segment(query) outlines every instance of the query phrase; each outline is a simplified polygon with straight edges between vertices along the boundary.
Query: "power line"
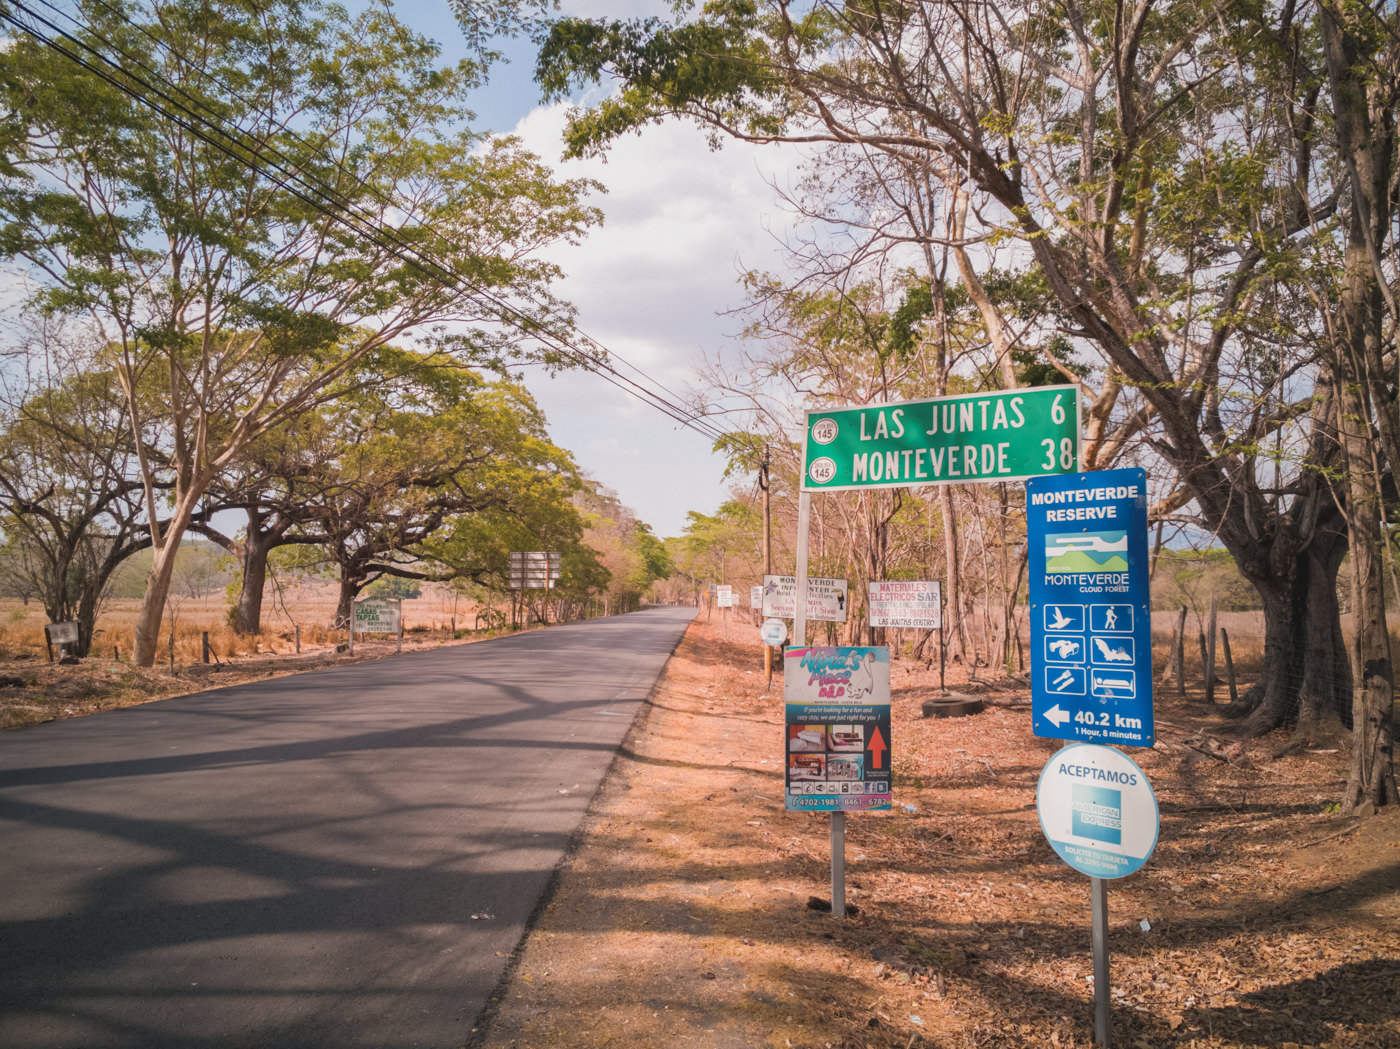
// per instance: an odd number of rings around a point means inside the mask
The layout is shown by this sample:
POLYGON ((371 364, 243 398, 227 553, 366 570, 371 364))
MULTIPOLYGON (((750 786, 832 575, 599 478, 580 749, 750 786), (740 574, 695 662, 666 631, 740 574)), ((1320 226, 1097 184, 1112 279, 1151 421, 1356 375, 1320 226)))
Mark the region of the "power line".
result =
MULTIPOLYGON (((375 215, 305 171, 279 149, 217 115, 208 116, 208 105, 47 0, 38 0, 190 102, 194 108, 63 29, 19 0, 13 5, 68 43, 64 44, 2 10, 0 17, 27 35, 75 63, 313 208, 450 289, 468 292, 493 307, 498 321, 533 336, 562 356, 714 441, 730 431, 672 401, 676 394, 619 355, 610 354, 664 393, 645 387, 621 374, 603 355, 610 352, 567 320, 566 325, 601 352, 592 352, 577 345, 575 341, 538 326, 537 320, 496 294, 456 274, 404 240, 397 231, 380 223, 375 215), (79 52, 88 52, 102 64, 96 66, 79 52)), ((130 20, 123 12, 119 17, 190 69, 227 91, 227 86, 179 53, 174 47, 130 20)), ((351 172, 350 177, 385 206, 396 206, 374 187, 351 172)), ((278 128, 303 145, 311 145, 284 124, 278 128)), ((550 315, 549 308, 526 296, 530 303, 550 315)), ((232 91, 233 97, 252 105, 232 91)))

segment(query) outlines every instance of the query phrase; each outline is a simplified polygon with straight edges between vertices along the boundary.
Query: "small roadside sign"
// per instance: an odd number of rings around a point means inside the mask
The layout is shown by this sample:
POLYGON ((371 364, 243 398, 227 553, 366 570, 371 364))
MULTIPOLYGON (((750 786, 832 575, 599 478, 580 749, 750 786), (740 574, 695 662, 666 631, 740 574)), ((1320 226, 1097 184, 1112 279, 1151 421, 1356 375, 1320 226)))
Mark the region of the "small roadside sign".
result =
POLYGON ((786 650, 784 667, 786 807, 788 811, 844 812, 892 808, 890 732, 890 660, 888 647, 813 647, 786 650))
POLYGON ((752 585, 749 591, 749 607, 752 609, 762 609, 763 589, 762 585, 752 585))
POLYGON ((561 571, 561 553, 553 551, 511 551, 509 555, 509 583, 511 589, 549 589, 559 584, 561 571))
POLYGON ((869 604, 870 626, 875 627, 900 628, 909 627, 932 630, 941 629, 941 584, 937 581, 916 580, 912 581, 870 581, 869 586, 869 604))
POLYGON ((761 627, 761 639, 767 646, 781 646, 787 639, 788 635, 786 623, 782 619, 771 618, 765 620, 761 627))
POLYGON ((715 588, 716 607, 725 608, 733 607, 735 603, 733 589, 732 585, 717 584, 715 588))
POLYGON ((1126 755, 1110 747, 1094 744, 1072 744, 1058 751, 1045 766, 1038 783, 1036 803, 1040 824, 1048 842, 1063 861, 1079 872, 1097 878, 1119 878, 1138 870, 1155 849, 1159 831, 1159 812, 1154 792, 1141 768, 1126 755))
MULTIPOLYGON (((845 622, 847 617, 848 582, 844 579, 808 577, 807 616, 807 621, 845 622)), ((794 619, 796 610, 796 576, 764 575, 762 613, 765 618, 774 617, 794 619)))
POLYGON ((357 633, 379 633, 398 634, 401 618, 401 601, 384 598, 369 598, 354 603, 353 627, 357 633))
POLYGON ((1154 739, 1145 470, 1122 469, 1027 481, 1027 519, 1032 665, 1032 728, 1036 736, 1077 741, 1151 747, 1154 739))

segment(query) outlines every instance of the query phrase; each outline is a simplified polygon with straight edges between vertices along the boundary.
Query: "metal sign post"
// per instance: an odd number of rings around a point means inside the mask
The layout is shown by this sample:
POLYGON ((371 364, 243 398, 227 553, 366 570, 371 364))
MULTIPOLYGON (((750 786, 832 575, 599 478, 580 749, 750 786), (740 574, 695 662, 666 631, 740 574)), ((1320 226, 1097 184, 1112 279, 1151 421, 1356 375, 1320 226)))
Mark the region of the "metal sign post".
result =
POLYGON ((1095 1023, 1097 1043, 1106 1049, 1111 1046, 1111 1027, 1107 899, 1107 880, 1125 876, 1139 869, 1155 849, 1161 821, 1154 792, 1141 768, 1121 751, 1097 744, 1070 744, 1056 753, 1044 767, 1037 786, 1036 809, 1045 838, 1063 861, 1091 879, 1092 944, 1095 997, 1095 1023))
MULTIPOLYGON (((808 592, 808 572, 811 506, 811 494, 803 489, 799 496, 799 504, 794 623, 792 645, 797 648, 805 648, 808 592)), ((830 815, 831 869, 832 903, 833 913, 837 918, 845 916, 844 882, 844 843, 845 837, 844 812, 834 811, 830 815)), ((789 671, 785 664, 785 674, 789 671)))
POLYGON ((1111 1042, 1111 1014, 1108 934, 1107 882, 1103 878, 1091 877, 1092 951, 1095 994, 1095 1023, 1096 1041, 1105 1049, 1109 1049, 1111 1042))

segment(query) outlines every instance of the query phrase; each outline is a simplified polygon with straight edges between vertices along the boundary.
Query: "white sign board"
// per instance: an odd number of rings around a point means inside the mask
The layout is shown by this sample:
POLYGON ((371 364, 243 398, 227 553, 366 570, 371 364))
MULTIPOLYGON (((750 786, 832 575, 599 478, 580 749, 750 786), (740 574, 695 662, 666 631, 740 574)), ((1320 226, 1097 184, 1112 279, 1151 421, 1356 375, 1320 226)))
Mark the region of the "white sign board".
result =
POLYGON ((561 556, 559 552, 549 551, 512 551, 509 556, 510 589, 547 589, 559 583, 561 570, 561 556))
POLYGON ((715 590, 716 606, 722 608, 735 607, 733 588, 731 585, 717 585, 715 590))
POLYGON ((51 643, 60 645, 77 644, 79 640, 79 624, 75 621, 48 623, 45 628, 48 639, 51 643))
MULTIPOLYGON (((815 577, 808 577, 807 610, 807 621, 845 622, 847 618, 847 580, 815 577)), ((796 576, 764 575, 762 613, 765 618, 777 617, 794 620, 796 609, 796 576)))
POLYGON ((400 629, 401 615, 401 601, 384 598, 370 598, 354 603, 353 629, 359 633, 377 633, 398 634, 400 629))
POLYGON ((912 581, 870 581, 869 586, 869 603, 870 625, 874 627, 941 629, 941 584, 937 581, 916 580, 912 581))
POLYGON ((750 586, 749 603, 750 609, 761 609, 763 598, 763 587, 759 585, 750 586))

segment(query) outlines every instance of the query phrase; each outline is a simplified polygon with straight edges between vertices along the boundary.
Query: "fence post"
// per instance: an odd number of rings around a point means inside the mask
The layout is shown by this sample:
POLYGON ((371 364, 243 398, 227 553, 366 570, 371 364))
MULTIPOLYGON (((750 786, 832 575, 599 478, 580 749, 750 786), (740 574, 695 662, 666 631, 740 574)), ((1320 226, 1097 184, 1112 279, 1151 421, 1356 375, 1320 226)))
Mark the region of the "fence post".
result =
POLYGON ((1172 666, 1178 697, 1184 697, 1185 693, 1184 644, 1184 631, 1187 614, 1187 608, 1183 605, 1179 611, 1177 626, 1173 645, 1172 666))
POLYGON ((1232 660, 1231 651, 1227 630, 1222 626, 1220 631, 1230 694, 1232 704, 1238 704, 1238 696, 1236 678, 1232 660))
POLYGON ((1202 666, 1203 684, 1206 696, 1208 702, 1212 701, 1211 696, 1211 690, 1209 687, 1209 681, 1210 671, 1208 666, 1209 660, 1205 635, 1203 631, 1198 633, 1198 642, 1202 666))
POLYGON ((210 663, 210 644, 208 631, 202 631, 202 662, 206 665, 210 663))
POLYGON ((1205 675, 1205 695, 1207 704, 1214 704, 1215 687, 1217 682, 1216 667, 1216 645, 1217 611, 1216 599, 1213 594, 1210 601, 1208 621, 1205 675))

